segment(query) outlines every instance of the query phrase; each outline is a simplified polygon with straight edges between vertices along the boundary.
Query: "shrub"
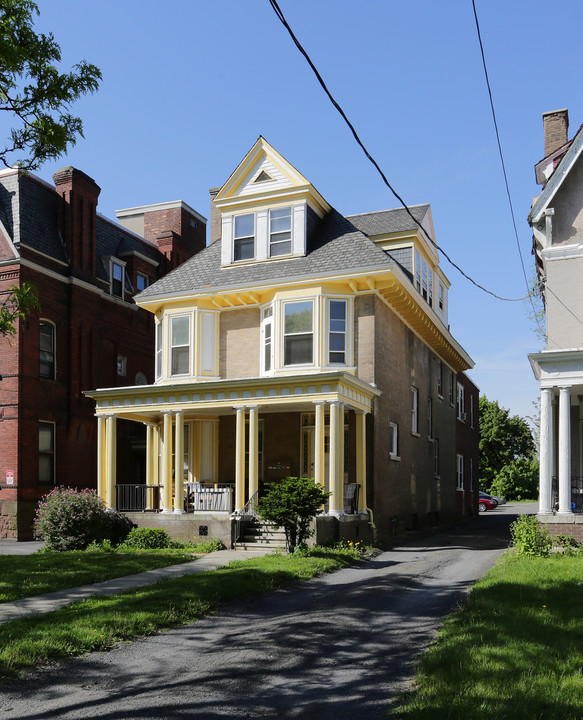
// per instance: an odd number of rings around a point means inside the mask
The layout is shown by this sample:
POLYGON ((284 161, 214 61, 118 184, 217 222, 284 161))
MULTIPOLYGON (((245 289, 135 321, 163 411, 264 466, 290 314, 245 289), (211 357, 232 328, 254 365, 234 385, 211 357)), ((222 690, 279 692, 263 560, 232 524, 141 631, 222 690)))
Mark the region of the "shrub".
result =
POLYGON ((549 555, 552 545, 552 541, 548 531, 534 516, 522 515, 512 523, 510 527, 514 547, 518 555, 529 556, 545 557, 549 555))
POLYGON ((78 490, 75 488, 59 487, 54 489, 39 502, 34 521, 34 531, 35 537, 44 541, 47 550, 57 551, 82 550, 95 541, 110 540, 114 545, 124 539, 133 524, 127 517, 120 513, 106 510, 103 500, 91 489, 78 490))
MULTIPOLYGON (((226 549, 224 543, 220 539, 214 538, 207 538, 209 539, 195 541, 193 548, 196 552, 203 553, 210 553, 221 550, 226 549)), ((191 545, 188 542, 187 545, 191 545)))
POLYGON ((580 550, 579 543, 572 537, 568 535, 557 535, 554 539, 557 547, 561 549, 565 555, 569 556, 573 556, 579 554, 580 550))
POLYGON ((123 544, 125 548, 137 549, 144 550, 155 549, 174 548, 180 545, 171 538, 165 529, 159 528, 133 528, 130 532, 123 544))
POLYGON ((503 496, 510 500, 518 500, 533 499, 538 496, 539 484, 539 465, 538 460, 532 460, 525 458, 520 458, 502 468, 495 478, 490 489, 491 494, 503 496))

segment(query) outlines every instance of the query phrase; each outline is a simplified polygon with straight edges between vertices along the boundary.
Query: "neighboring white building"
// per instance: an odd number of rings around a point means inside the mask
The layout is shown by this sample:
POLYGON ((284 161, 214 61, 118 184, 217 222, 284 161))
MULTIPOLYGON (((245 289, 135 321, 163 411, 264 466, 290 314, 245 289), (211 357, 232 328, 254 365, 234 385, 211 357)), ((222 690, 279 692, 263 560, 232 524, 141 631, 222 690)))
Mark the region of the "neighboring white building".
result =
POLYGON ((553 534, 566 533, 583 538, 583 312, 583 130, 582 126, 572 140, 568 140, 568 110, 559 110, 543 114, 545 134, 545 156, 535 167, 537 181, 544 186, 542 192, 534 201, 528 220, 533 229, 534 251, 545 304, 546 320, 546 349, 529 357, 535 376, 540 381, 541 401, 540 455, 540 496, 539 519, 550 524, 553 534))

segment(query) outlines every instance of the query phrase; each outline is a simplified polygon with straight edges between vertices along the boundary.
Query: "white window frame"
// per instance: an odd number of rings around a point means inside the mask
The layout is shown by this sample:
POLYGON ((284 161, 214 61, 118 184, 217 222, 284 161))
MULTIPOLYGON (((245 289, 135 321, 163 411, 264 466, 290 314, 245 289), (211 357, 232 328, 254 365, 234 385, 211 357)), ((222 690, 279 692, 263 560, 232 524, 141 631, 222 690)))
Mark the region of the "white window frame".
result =
POLYGON ((274 371, 274 347, 275 343, 274 332, 274 307, 270 305, 262 309, 261 330, 261 375, 271 375, 274 371))
POLYGON ((233 216, 233 262, 244 262, 256 259, 257 249, 256 245, 257 241, 257 219, 255 213, 246 213, 233 216), (251 217, 253 220, 253 231, 252 235, 241 235, 237 236, 237 221, 245 217, 251 217), (237 258, 238 241, 240 245, 248 244, 251 238, 253 242, 253 254, 249 257, 237 258))
POLYGON ((456 454, 456 489, 459 491, 463 491, 464 487, 464 457, 460 454, 456 454))
POLYGON ((467 417, 465 410, 465 389, 463 385, 458 382, 457 385, 457 418, 463 422, 465 422, 467 417))
POLYGON ((327 357, 329 365, 339 365, 346 366, 348 363, 348 341, 349 305, 347 299, 343 298, 327 298, 327 320, 328 340, 327 357), (340 330, 332 329, 332 324, 331 309, 332 303, 344 304, 344 329, 340 330), (342 336, 344 340, 343 345, 344 349, 342 351, 336 350, 332 350, 332 336, 337 337, 342 336), (345 359, 341 360, 332 360, 332 353, 339 354, 341 351, 345 359))
POLYGON ((284 257, 291 254, 293 250, 293 210, 292 205, 280 208, 274 208, 269 210, 269 217, 268 221, 269 225, 268 250, 268 254, 270 258, 284 257), (285 211, 286 209, 289 214, 289 229, 273 231, 272 227, 272 218, 273 214, 285 211), (289 249, 287 252, 274 254, 272 251, 275 246, 282 245, 289 242, 289 249), (281 235, 289 236, 280 240, 281 235))
POLYGON ((455 377, 454 372, 450 370, 449 375, 450 375, 449 396, 449 401, 452 407, 455 405, 455 389, 454 391, 455 377))
POLYGON ((39 420, 38 425, 38 465, 39 469, 38 476, 38 484, 44 487, 55 485, 56 477, 56 423, 53 421, 39 420), (41 452, 40 443, 40 437, 41 425, 51 429, 51 440, 52 446, 50 450, 41 452), (41 480, 41 470, 40 465, 41 457, 49 456, 52 457, 51 470, 51 479, 46 482, 41 480))
POLYGON ((438 303, 439 309, 442 313, 444 310, 444 297, 445 293, 443 284, 439 281, 439 296, 438 303))
POLYGON ((314 298, 299 298, 294 300, 282 301, 281 313, 283 348, 282 366, 285 368, 294 367, 313 366, 315 361, 315 353, 316 349, 315 336, 315 314, 317 305, 314 298), (286 332, 286 307, 292 305, 307 304, 310 303, 312 311, 311 320, 311 329, 309 332, 305 331, 290 333, 286 332), (311 336, 312 346, 311 361, 299 363, 290 363, 286 362, 286 352, 287 338, 303 336, 311 336))
POLYGON ((204 310, 199 312, 199 317, 200 337, 195 341, 199 343, 200 353, 199 360, 200 364, 199 371, 200 375, 209 376, 216 376, 216 370, 217 316, 217 312, 204 310))
POLYGON ((111 257, 110 260, 110 293, 113 297, 117 297, 122 300, 125 299, 125 269, 126 263, 116 258, 111 257), (114 277, 114 272, 115 268, 119 268, 121 275, 121 294, 114 292, 114 284, 116 281, 114 277))
POLYGON ((398 424, 394 422, 389 422, 389 458, 395 459, 399 457, 399 431, 398 424))
POLYGON ((415 285, 418 292, 421 293, 421 260, 419 251, 415 251, 415 285))
POLYGON ((443 398, 443 363, 438 359, 437 370, 437 394, 439 398, 443 398))
POLYGON ((192 356, 191 347, 192 336, 191 319, 190 315, 179 314, 170 316, 169 333, 169 377, 183 377, 190 374, 192 356), (185 343, 179 344, 174 344, 174 321, 179 320, 186 320, 186 326, 188 329, 188 339, 185 343), (173 372, 174 362, 174 350, 179 351, 183 349, 187 347, 188 353, 187 369, 183 372, 173 372))
POLYGON ((127 376, 127 357, 121 354, 117 354, 117 364, 116 362, 117 369, 117 375, 123 377, 127 376))
POLYGON ((162 318, 156 322, 155 333, 155 381, 160 380, 163 376, 164 369, 163 366, 163 360, 164 356, 163 352, 164 348, 164 320, 162 318))
POLYGON ((411 400, 411 432, 416 435, 420 434, 419 433, 419 391, 417 387, 411 385, 411 390, 410 394, 411 400))
POLYGON ((47 319, 41 318, 39 322, 39 377, 45 379, 52 380, 56 380, 56 327, 55 323, 47 319), (51 328, 51 343, 52 347, 51 351, 41 348, 41 328, 46 328, 51 328), (51 374, 44 374, 40 371, 44 363, 53 369, 51 374), (45 353, 52 356, 52 362, 43 362, 42 354, 45 353))

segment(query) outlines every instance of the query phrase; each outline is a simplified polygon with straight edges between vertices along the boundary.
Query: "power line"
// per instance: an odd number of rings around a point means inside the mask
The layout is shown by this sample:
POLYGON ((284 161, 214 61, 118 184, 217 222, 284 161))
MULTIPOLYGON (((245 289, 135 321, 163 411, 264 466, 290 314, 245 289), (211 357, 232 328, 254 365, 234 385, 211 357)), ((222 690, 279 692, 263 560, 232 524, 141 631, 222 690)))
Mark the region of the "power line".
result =
POLYGON ((436 249, 440 251, 450 264, 471 283, 486 293, 502 301, 517 302, 525 300, 527 298, 505 298, 489 290, 477 282, 461 269, 427 232, 420 222, 416 219, 403 199, 392 186, 374 158, 369 152, 361 140, 356 130, 339 104, 332 95, 310 57, 294 34, 276 0, 268 0, 278 18, 286 29, 296 46, 308 63, 329 99, 350 129, 357 143, 378 172, 383 181, 421 231, 426 238, 436 249))
POLYGON ((489 79, 482 40, 481 33, 476 7, 475 0, 472 0, 472 4, 484 72, 488 93, 500 159, 511 216, 517 247, 529 300, 531 304, 534 317, 540 332, 543 332, 539 322, 534 303, 530 286, 529 285, 518 234, 514 210, 509 185, 500 137, 494 105, 491 87, 489 79))

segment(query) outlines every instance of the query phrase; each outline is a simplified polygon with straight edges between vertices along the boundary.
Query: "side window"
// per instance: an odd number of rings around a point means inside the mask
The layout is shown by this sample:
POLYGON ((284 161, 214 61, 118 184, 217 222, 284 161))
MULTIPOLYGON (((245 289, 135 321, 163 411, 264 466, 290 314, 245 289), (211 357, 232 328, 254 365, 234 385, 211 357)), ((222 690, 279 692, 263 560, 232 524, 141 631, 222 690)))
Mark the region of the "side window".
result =
POLYGON ((164 326, 162 321, 156 323, 156 340, 155 363, 155 376, 156 380, 160 379, 162 375, 163 344, 163 328, 164 326))
POLYGON ((55 368, 56 332, 54 324, 45 320, 41 320, 39 326, 39 377, 50 379, 55 379, 55 368))
POLYGON ((236 261, 253 259, 255 256, 255 217, 253 213, 235 216, 234 221, 234 260, 236 261))
POLYGON ((457 490, 464 490, 464 460, 463 455, 458 454, 456 457, 457 459, 457 470, 456 474, 457 478, 457 490))
POLYGON ((142 273, 138 272, 136 279, 136 292, 140 292, 146 289, 149 284, 149 280, 148 276, 142 273))
POLYGON ((459 420, 466 421, 465 406, 465 391, 463 386, 459 382, 457 385, 457 416, 459 420))
POLYGON ((389 426, 389 456, 395 458, 393 457, 398 457, 399 453, 398 432, 398 424, 390 421, 389 426))
POLYGON ((189 373, 190 359, 190 320, 189 316, 180 316, 171 318, 171 375, 185 375, 189 373))
POLYGON ((329 300, 329 364, 346 364, 347 305, 346 300, 329 300))
POLYGON ((433 402, 431 397, 428 397, 427 410, 427 435, 430 440, 433 436, 433 402))
POLYGON ((38 450, 39 484, 48 485, 54 485, 55 475, 55 423, 39 421, 38 450))
POLYGON ((414 433, 418 433, 419 429, 419 403, 418 388, 411 386, 411 431, 414 433))
POLYGON ((273 366, 273 310, 270 306, 263 310, 262 329, 263 355, 262 360, 264 373, 271 373, 273 366))
POLYGON ((275 257, 290 254, 292 249, 291 244, 291 206, 285 208, 270 210, 269 257, 275 257))
POLYGON ((124 281, 125 269, 123 264, 116 260, 112 259, 111 262, 111 281, 110 288, 111 294, 122 299, 124 298, 124 281))
POLYGON ((441 361, 438 361, 437 368, 437 394, 439 397, 443 397, 443 365, 441 361))

